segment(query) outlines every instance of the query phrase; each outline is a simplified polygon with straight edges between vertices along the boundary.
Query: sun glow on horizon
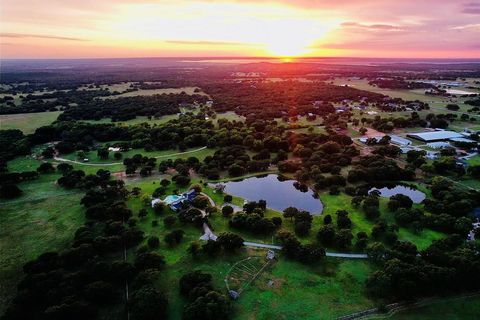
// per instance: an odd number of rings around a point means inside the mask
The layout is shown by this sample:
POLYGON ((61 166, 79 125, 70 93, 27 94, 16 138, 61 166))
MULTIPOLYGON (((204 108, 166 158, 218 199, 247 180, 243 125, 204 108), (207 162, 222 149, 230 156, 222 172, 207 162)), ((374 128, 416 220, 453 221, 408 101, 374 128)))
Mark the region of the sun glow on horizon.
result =
POLYGON ((471 19, 460 22, 454 21, 445 28, 443 36, 429 35, 429 41, 424 41, 426 26, 429 21, 416 16, 399 17, 391 14, 393 4, 380 5, 376 3, 371 7, 358 3, 351 7, 339 5, 330 5, 266 1, 209 0, 161 1, 106 0, 99 3, 99 8, 80 1, 47 0, 38 6, 33 0, 7 0, 0 16, 0 50, 4 58, 39 58, 128 57, 156 56, 160 57, 229 56, 267 56, 281 58, 315 56, 353 56, 428 57, 457 56, 461 53, 475 57, 475 47, 471 45, 478 37, 477 23, 471 19), (451 43, 449 47, 443 46, 447 33, 451 43))
POLYGON ((299 57, 308 54, 311 50, 307 49, 311 44, 307 42, 292 35, 292 37, 288 37, 279 39, 274 39, 277 41, 272 41, 265 44, 266 49, 272 56, 286 58, 299 57))
MULTIPOLYGON (((86 29, 84 34, 76 32, 73 37, 86 40, 75 42, 77 53, 95 49, 105 51, 142 52, 143 55, 155 56, 157 51, 162 56, 180 55, 189 56, 199 55, 212 56, 230 55, 245 56, 298 57, 312 53, 311 45, 339 25, 341 21, 326 16, 323 11, 298 8, 282 4, 264 3, 254 3, 194 2, 166 2, 161 4, 151 3, 146 4, 128 3, 119 4, 110 12, 105 13, 103 19, 97 21, 95 31, 86 29)), ((51 39, 41 39, 29 38, 28 44, 43 47, 55 44, 65 44, 65 50, 71 53, 71 44, 52 37, 51 39)), ((51 30, 26 30, 30 34, 39 33, 47 35, 53 34, 51 30)), ((66 29, 60 36, 67 37, 70 33, 66 29)), ((20 42, 24 39, 18 38, 10 40, 20 42)))

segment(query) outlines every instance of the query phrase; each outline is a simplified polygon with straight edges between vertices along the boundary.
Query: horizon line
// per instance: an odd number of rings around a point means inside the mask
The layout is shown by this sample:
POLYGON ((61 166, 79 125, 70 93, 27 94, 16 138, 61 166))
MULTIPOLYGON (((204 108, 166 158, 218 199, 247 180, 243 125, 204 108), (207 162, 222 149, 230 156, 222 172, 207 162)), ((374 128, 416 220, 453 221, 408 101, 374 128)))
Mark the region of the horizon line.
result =
POLYGON ((0 61, 34 61, 32 60, 40 61, 63 60, 117 60, 140 59, 206 59, 210 60, 215 59, 241 59, 252 60, 259 59, 278 60, 293 59, 291 60, 299 59, 303 60, 322 59, 374 59, 397 60, 475 60, 480 62, 480 57, 476 58, 456 57, 458 58, 436 58, 414 57, 374 57, 338 56, 307 56, 303 57, 287 56, 278 57, 272 56, 177 56, 179 57, 171 56, 142 56, 138 57, 90 57, 68 58, 54 58, 56 57, 48 58, 4 58, 0 57, 0 61))

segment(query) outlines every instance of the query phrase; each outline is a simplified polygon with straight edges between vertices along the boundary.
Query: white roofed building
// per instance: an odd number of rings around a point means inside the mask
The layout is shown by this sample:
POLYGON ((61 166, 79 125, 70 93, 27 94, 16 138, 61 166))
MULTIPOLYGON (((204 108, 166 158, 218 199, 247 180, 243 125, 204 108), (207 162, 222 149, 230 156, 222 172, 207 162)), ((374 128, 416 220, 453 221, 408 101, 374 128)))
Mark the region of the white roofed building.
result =
MULTIPOLYGON (((412 143, 413 142, 409 140, 396 135, 389 135, 390 139, 390 143, 401 147, 405 147, 411 145, 412 143)), ((376 137, 371 137, 373 138, 378 142, 385 136, 374 136, 376 137)), ((360 142, 365 143, 367 142, 368 138, 364 137, 359 139, 360 142)))
POLYGON ((390 142, 393 144, 400 146, 408 146, 412 144, 412 141, 409 140, 405 138, 395 135, 390 135, 391 139, 390 142))
POLYGON ((450 143, 441 141, 436 142, 428 143, 427 146, 434 149, 442 149, 451 147, 450 143))
POLYGON ((411 133, 407 134, 408 137, 419 140, 425 142, 445 141, 448 140, 456 138, 461 138, 464 136, 463 135, 457 132, 453 131, 442 130, 442 131, 425 132, 415 133, 411 133))

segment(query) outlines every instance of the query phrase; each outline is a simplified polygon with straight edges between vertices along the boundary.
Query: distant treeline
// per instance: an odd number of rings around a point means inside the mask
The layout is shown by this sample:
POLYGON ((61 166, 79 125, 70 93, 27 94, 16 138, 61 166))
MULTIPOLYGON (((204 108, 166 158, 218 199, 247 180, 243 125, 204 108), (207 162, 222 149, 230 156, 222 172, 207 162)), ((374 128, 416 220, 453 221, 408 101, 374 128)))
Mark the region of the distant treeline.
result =
POLYGON ((248 117, 262 118, 266 119, 279 118, 286 116, 306 115, 309 113, 316 114, 321 116, 335 112, 335 108, 330 104, 347 100, 360 102, 363 98, 371 102, 377 102, 382 101, 385 96, 379 94, 347 87, 336 86, 323 83, 309 83, 293 81, 284 81, 286 82, 245 83, 224 83, 206 84, 201 88, 212 97, 215 103, 214 108, 219 112, 230 111, 234 111, 238 114, 248 117))
POLYGON ((203 95, 188 95, 184 93, 178 94, 167 94, 148 96, 120 97, 116 99, 94 100, 88 101, 66 109, 64 113, 59 116, 59 120, 99 120, 103 118, 110 118, 114 121, 123 121, 133 119, 137 116, 149 116, 160 117, 166 115, 180 113, 179 105, 184 104, 193 104, 194 102, 205 103, 208 98, 203 95))
POLYGON ((369 81, 369 84, 379 87, 379 88, 394 89, 410 90, 415 89, 427 89, 436 88, 433 84, 421 82, 410 81, 406 81, 402 78, 398 78, 386 79, 382 78, 380 79, 376 79, 369 81))

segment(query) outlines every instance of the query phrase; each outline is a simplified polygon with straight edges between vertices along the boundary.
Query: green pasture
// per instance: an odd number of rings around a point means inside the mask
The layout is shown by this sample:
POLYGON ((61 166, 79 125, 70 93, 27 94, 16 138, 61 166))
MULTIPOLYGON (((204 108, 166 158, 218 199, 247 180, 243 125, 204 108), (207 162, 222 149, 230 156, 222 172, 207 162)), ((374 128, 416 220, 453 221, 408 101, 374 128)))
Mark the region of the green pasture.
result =
POLYGON ((17 129, 21 130, 25 134, 30 134, 34 132, 37 128, 48 125, 55 121, 62 112, 60 111, 55 111, 51 112, 29 113, 14 114, 8 115, 0 115, 0 130, 17 129))

